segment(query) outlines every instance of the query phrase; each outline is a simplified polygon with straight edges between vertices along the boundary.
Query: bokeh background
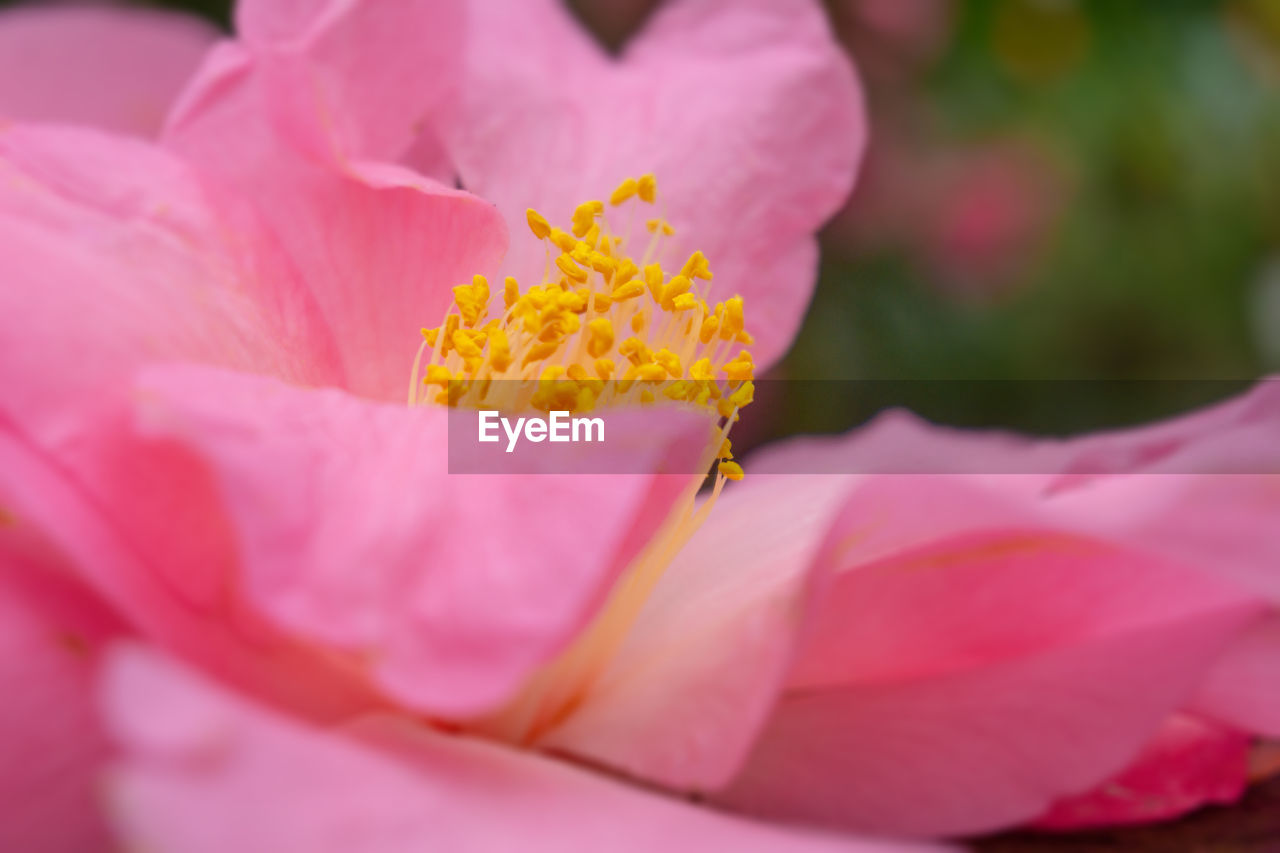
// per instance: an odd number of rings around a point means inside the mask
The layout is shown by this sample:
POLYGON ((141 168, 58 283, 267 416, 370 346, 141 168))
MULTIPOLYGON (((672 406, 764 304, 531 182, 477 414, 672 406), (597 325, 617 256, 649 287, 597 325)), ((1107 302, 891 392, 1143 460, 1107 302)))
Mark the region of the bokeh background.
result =
MULTIPOLYGON (((1233 392, 1244 382, 1280 369, 1280 0, 827 0, 833 27, 856 59, 866 89, 872 130, 869 155, 855 197, 823 233, 824 259, 819 287, 804 331, 791 354, 760 391, 765 401, 735 435, 750 444, 797 432, 845 430, 887 405, 905 404, 940 422, 1061 434, 1158 418, 1233 392)), ((581 18, 615 49, 639 26, 658 0, 570 0, 581 18)), ((231 0, 169 0, 152 4, 185 9, 227 26, 231 0)))

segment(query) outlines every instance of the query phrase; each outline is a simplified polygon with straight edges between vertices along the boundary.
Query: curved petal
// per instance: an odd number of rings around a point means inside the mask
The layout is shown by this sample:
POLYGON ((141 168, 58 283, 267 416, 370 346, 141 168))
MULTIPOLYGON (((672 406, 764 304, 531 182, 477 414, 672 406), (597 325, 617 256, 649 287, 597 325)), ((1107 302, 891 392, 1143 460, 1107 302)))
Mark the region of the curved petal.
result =
POLYGON ((1234 803, 1248 785, 1250 738, 1241 732, 1180 714, 1166 723, 1133 763, 1088 793, 1058 801, 1034 826, 1056 831, 1150 822, 1173 819, 1205 805, 1234 803))
MULTIPOLYGON (((663 214, 678 231, 665 256, 677 264, 695 248, 705 251, 715 271, 712 299, 744 294, 758 362, 772 361, 786 349, 799 326, 816 276, 815 231, 848 195, 865 140, 860 94, 849 64, 832 37, 819 4, 805 0, 684 0, 664 5, 618 60, 606 56, 555 0, 490 0, 474 4, 474 36, 460 110, 440 131, 466 187, 496 202, 509 223, 523 222, 525 207, 536 207, 558 221, 588 198, 606 198, 623 179, 651 171, 658 176, 663 214)), ((523 280, 541 278, 543 247, 531 239, 515 240, 507 268, 523 280)))
POLYGON ((334 379, 334 358, 327 352, 325 331, 306 291, 299 287, 264 230, 228 199, 212 199, 189 169, 174 157, 147 144, 83 129, 11 125, 0 128, 0 253, 6 260, 6 286, 0 290, 0 409, 48 444, 64 443, 91 425, 107 399, 120 393, 133 370, 150 360, 188 359, 274 373, 302 383, 334 379))
POLYGON ((1262 603, 1200 574, 1128 549, 1038 526, 1012 503, 1002 525, 993 517, 973 530, 894 548, 877 528, 877 518, 939 513, 945 496, 955 509, 992 500, 967 483, 944 478, 871 478, 855 493, 829 536, 825 557, 833 567, 782 700, 740 776, 716 799, 752 813, 867 831, 925 835, 982 832, 1032 819, 1055 800, 1092 787, 1127 764, 1170 714, 1192 693, 1215 660, 1262 613, 1262 603))
MULTIPOLYGON (((307 638, 361 657, 387 693, 419 709, 452 716, 482 713, 510 696, 534 670, 567 645, 601 603, 610 586, 661 523, 690 478, 673 476, 520 476, 448 474, 447 409, 374 404, 331 390, 302 390, 268 380, 212 370, 174 367, 153 369, 141 382, 149 431, 181 441, 201 457, 216 480, 239 542, 249 599, 277 623, 307 638)), ((650 463, 635 470, 656 470, 664 451, 655 442, 650 463)))
POLYGON ((454 92, 463 63, 464 11, 461 0, 405 0, 392 4, 370 0, 325 0, 303 3, 281 3, 274 0, 249 0, 236 6, 237 31, 260 67, 272 118, 295 145, 315 156, 338 163, 348 159, 392 159, 406 152, 419 128, 454 92))
POLYGON ((218 185, 257 202, 258 214, 267 222, 312 294, 333 335, 348 389, 369 397, 403 399, 414 355, 421 342, 420 328, 438 323, 453 299, 450 287, 495 269, 506 243, 505 226, 494 208, 475 197, 440 185, 411 171, 383 162, 356 160, 336 164, 311 161, 277 133, 268 76, 251 50, 228 43, 212 54, 169 125, 164 141, 218 185))
POLYGON ((1231 647, 1210 673, 1190 705, 1197 712, 1255 734, 1280 739, 1280 615, 1274 615, 1256 626, 1231 647))
POLYGON ((575 755, 676 791, 704 791, 723 786, 737 771, 782 687, 799 634, 812 583, 808 570, 848 484, 836 478, 754 476, 720 497, 709 517, 670 564, 646 602, 622 647, 567 720, 537 743, 542 747, 575 755))
POLYGON ((219 677, 271 702, 318 719, 339 719, 380 706, 351 664, 282 635, 245 604, 234 577, 237 558, 228 523, 205 472, 184 449, 171 444, 160 449, 117 438, 126 427, 115 426, 118 455, 108 460, 122 467, 108 480, 117 484, 116 500, 128 508, 102 504, 85 485, 85 471, 65 466, 0 417, 0 494, 12 515, 47 539, 72 569, 142 637, 191 661, 219 677), (135 488, 134 494, 121 489, 126 482, 135 488))
POLYGON ((69 851, 107 848, 109 836, 97 799, 97 775, 108 755, 108 744, 96 713, 93 696, 95 672, 102 645, 123 631, 117 620, 66 575, 47 552, 26 548, 14 540, 23 533, 12 519, 7 527, 0 523, 0 690, 5 698, 0 704, 0 848, 7 850, 69 851))
POLYGON ((157 136, 167 112, 217 36, 215 30, 196 17, 124 5, 108 8, 63 6, 23 7, 0 12, 0 117, 12 120, 76 123, 146 137, 157 136))
POLYGON ((107 715, 124 749, 111 788, 117 827, 126 842, 156 852, 211 853, 293 850, 386 853, 432 849, 562 851, 684 849, 728 849, 746 851, 848 850, 852 853, 914 849, 903 845, 859 843, 748 823, 626 787, 553 762, 468 739, 440 735, 426 730, 392 756, 329 732, 307 728, 227 696, 165 662, 130 649, 117 655, 106 686, 107 715))

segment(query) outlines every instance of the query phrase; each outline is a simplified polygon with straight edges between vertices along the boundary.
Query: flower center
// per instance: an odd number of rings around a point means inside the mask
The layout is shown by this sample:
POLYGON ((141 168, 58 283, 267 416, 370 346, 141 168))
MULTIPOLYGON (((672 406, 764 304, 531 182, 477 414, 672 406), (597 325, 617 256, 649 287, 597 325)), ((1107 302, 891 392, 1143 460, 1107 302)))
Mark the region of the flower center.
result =
MULTIPOLYGON (((713 274, 705 254, 696 250, 674 274, 662 266, 664 245, 676 231, 663 217, 648 218, 643 225, 649 236, 639 260, 629 255, 641 205, 657 205, 657 185, 652 174, 624 181, 610 196, 611 213, 630 206, 626 234, 616 235, 599 200, 578 205, 569 231, 552 226, 543 215, 531 209, 526 216, 534 237, 548 245, 542 282, 525 288, 512 276, 504 279, 501 314, 492 311, 496 300, 484 275, 453 289, 455 297, 439 327, 425 328, 409 391, 409 405, 435 404, 469 408, 501 407, 511 411, 566 411, 577 415, 600 407, 661 402, 695 406, 716 413, 724 436, 754 395, 751 335, 744 329, 744 303, 740 295, 712 305, 707 299, 713 274)), ((744 476, 725 438, 718 454, 720 476, 736 480, 744 476)))

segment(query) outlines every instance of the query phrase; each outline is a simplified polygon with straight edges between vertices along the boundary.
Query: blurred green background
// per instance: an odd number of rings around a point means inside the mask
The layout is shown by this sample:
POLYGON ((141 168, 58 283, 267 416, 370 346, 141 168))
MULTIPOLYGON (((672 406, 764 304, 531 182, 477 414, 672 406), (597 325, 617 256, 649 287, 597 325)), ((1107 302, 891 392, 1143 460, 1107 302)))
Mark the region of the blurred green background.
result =
MULTIPOLYGON (((845 429, 890 402, 908 403, 936 420, 1058 433, 1129 423, 1168 414, 1239 387, 1191 380, 1249 380, 1280 369, 1280 0, 827 0, 834 30, 854 55, 866 87, 871 127, 870 150, 856 196, 826 230, 820 284, 804 332, 775 377, 895 380, 866 386, 773 382, 748 434, 751 443, 791 432, 845 429), (1061 380, 1170 380, 1105 383, 1106 392, 1061 394, 1061 380), (972 379, 949 394, 916 380, 972 379)), ((614 47, 641 24, 657 0, 573 0, 579 15, 614 47)), ((217 0, 173 0, 163 3, 227 23, 230 3, 217 0)))

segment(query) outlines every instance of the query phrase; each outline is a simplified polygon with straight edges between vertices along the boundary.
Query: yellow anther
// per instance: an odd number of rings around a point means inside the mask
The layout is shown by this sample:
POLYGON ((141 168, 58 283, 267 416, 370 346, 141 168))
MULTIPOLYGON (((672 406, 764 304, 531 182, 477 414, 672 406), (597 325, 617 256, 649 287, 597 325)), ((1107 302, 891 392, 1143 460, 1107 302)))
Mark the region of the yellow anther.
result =
POLYGON ((645 174, 636 181, 636 192, 642 201, 648 203, 652 203, 656 201, 657 186, 656 179, 653 174, 645 174))
POLYGON ((592 298, 592 306, 595 311, 599 313, 603 313, 609 311, 612 305, 611 295, 599 292, 595 292, 592 298))
POLYGON ((617 264, 615 284, 619 285, 629 281, 639 274, 639 269, 633 260, 629 258, 623 258, 617 264))
POLYGON ((690 310, 698 307, 699 301, 692 293, 684 293, 676 296, 672 301, 673 308, 677 311, 681 311, 690 310))
POLYGON ((427 329, 425 327, 421 329, 421 333, 428 346, 435 348, 439 335, 439 329, 427 329))
POLYGON ((612 323, 608 318, 597 318, 591 320, 587 325, 588 340, 586 349, 593 358, 600 358, 612 349, 615 338, 612 323))
POLYGON ((745 346, 752 346, 755 342, 754 336, 753 336, 744 330, 737 333, 735 340, 745 346))
POLYGON ((552 355, 560 348, 560 341, 544 341, 535 344, 530 347, 523 360, 521 365, 527 365, 536 362, 544 360, 552 355))
POLYGON ((735 407, 728 398, 718 399, 717 406, 717 412, 722 417, 728 418, 733 414, 735 407))
POLYGON ((599 223, 594 223, 588 231, 582 238, 582 242, 586 244, 594 251, 600 241, 601 231, 599 223))
POLYGON ((614 260, 599 252, 592 252, 589 258, 589 262, 590 266, 605 277, 606 282, 609 281, 614 274, 616 269, 616 264, 614 260))
POLYGON ((742 480, 745 475, 743 469, 738 463, 730 461, 721 461, 718 466, 718 472, 730 480, 737 481, 742 480))
POLYGON ((576 381, 589 381, 591 376, 582 365, 575 363, 568 366, 566 373, 568 377, 576 381))
POLYGON ((577 239, 572 235, 557 228, 552 228, 550 236, 551 242, 563 252, 567 253, 573 251, 577 244, 577 239))
POLYGON ((558 268, 569 278, 580 283, 585 283, 589 277, 588 273, 577 265, 572 257, 567 254, 562 254, 556 258, 555 263, 558 268))
POLYGON ((488 341, 490 357, 490 362, 494 370, 500 372, 504 371, 510 366, 512 359, 508 338, 505 332, 500 328, 495 328, 489 331, 488 341))
POLYGON ((640 401, 642 405, 647 405, 652 404, 655 400, 655 396, 651 391, 643 390, 640 395, 640 401))
POLYGON ((745 381, 742 386, 728 397, 729 402, 733 404, 736 408, 743 408, 754 400, 754 384, 750 381, 745 381))
POLYGON ((567 371, 565 367, 560 365, 553 365, 545 368, 540 375, 539 379, 543 382, 550 382, 556 380, 565 375, 567 371))
POLYGON ((638 281, 632 281, 615 288, 608 298, 615 302, 619 302, 638 297, 645 292, 645 286, 638 281))
POLYGON ((576 237, 581 238, 586 235, 595 221, 596 215, 603 211, 603 204, 597 201, 582 203, 575 209, 572 220, 572 231, 576 237))
POLYGON ((629 360, 635 365, 647 364, 653 361, 653 355, 647 346, 637 337, 632 336, 623 341, 618 348, 618 352, 629 360))
POLYGON ((730 340, 743 330, 744 318, 743 300, 741 296, 735 296, 725 301, 725 313, 720 330, 720 337, 725 340, 730 340))
POLYGON ((491 295, 488 281, 485 276, 477 274, 473 278, 472 286, 476 298, 483 306, 487 306, 491 295))
POLYGON ((655 363, 646 363, 637 366, 636 378, 642 381, 655 382, 664 381, 667 377, 667 371, 663 366, 655 363))
POLYGON ((454 349, 462 356, 467 359, 478 358, 482 356, 482 350, 472 338, 467 334, 465 330, 459 330, 454 332, 451 339, 454 349))
POLYGON ((551 235, 552 229, 549 223, 544 216, 534 209, 530 208, 526 213, 527 221, 530 229, 534 235, 538 240, 542 240, 546 239, 551 235))
POLYGON ((721 446, 717 454, 717 457, 722 460, 730 460, 733 458, 732 449, 732 442, 726 437, 722 442, 721 446))
POLYGON ((743 381, 753 379, 754 364, 748 352, 742 351, 731 361, 725 364, 722 370, 731 381, 743 381))
POLYGON ((614 191, 610 197, 610 201, 611 205, 616 206, 621 205, 631 198, 636 195, 638 187, 637 181, 632 178, 626 178, 614 191))
POLYGON ((650 264, 645 267, 643 271, 645 282, 652 296, 655 301, 660 301, 663 287, 663 270, 659 264, 650 264))
POLYGON ((519 298, 519 286, 517 280, 513 277, 507 276, 504 281, 504 304, 509 309, 514 305, 519 298))
POLYGON ((441 351, 441 355, 447 355, 451 349, 453 333, 459 328, 460 318, 458 314, 450 314, 447 318, 442 330, 441 351))
POLYGON ((681 378, 683 375, 683 369, 679 357, 668 349, 664 347, 657 351, 654 355, 654 360, 666 370, 672 378, 681 378))
POLYGON ((641 334, 647 326, 647 313, 642 311, 635 314, 631 319, 630 324, 632 331, 637 334, 641 334))
POLYGON ((432 365, 427 368, 423 381, 424 385, 439 385, 442 387, 446 386, 454 378, 449 369, 441 365, 432 365))
POLYGON ((663 307, 668 309, 672 308, 674 298, 681 294, 687 293, 692 287, 692 282, 686 277, 682 275, 677 275, 668 281, 663 288, 660 302, 663 307))
POLYGON ((682 268, 681 274, 691 278, 697 278, 710 281, 713 277, 708 261, 704 253, 700 251, 695 251, 686 262, 682 268))
POLYGON ((599 378, 607 381, 613 376, 615 369, 615 364, 613 360, 606 358, 597 358, 593 365, 596 373, 599 378))
POLYGON ((666 397, 674 401, 686 401, 689 396, 689 388, 688 384, 682 381, 670 383, 663 392, 666 397))
POLYGON ((675 234, 675 229, 669 223, 664 220, 655 218, 647 220, 646 225, 647 230, 651 233, 656 233, 660 230, 664 236, 671 236, 675 234))
POLYGON ((713 337, 715 336, 719 326, 719 317, 714 314, 705 318, 700 326, 699 339, 702 344, 709 344, 713 337))
POLYGON ((575 262, 586 267, 591 259, 592 251, 591 247, 584 242, 579 242, 569 254, 575 262))
POLYGON ((715 379, 715 373, 714 369, 711 365, 709 358, 705 357, 694 362, 690 368, 690 377, 696 380, 707 381, 715 379))

